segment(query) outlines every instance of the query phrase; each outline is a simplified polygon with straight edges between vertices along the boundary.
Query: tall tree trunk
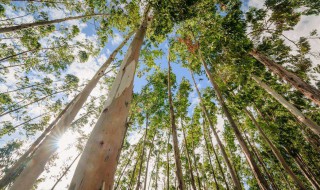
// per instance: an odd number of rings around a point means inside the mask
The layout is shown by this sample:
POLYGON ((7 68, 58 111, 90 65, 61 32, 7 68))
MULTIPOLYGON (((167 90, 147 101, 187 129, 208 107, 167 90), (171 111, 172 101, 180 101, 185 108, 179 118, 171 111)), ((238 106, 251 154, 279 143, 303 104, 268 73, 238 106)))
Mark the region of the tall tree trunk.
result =
POLYGON ((195 153, 195 149, 194 140, 193 132, 191 129, 192 148, 192 150, 193 162, 196 173, 198 185, 199 190, 202 189, 202 186, 199 173, 198 166, 195 153))
POLYGON ((54 190, 57 185, 61 180, 67 173, 75 162, 79 157, 80 156, 82 152, 80 152, 74 159, 71 164, 67 167, 61 176, 60 176, 51 189, 52 190, 54 190))
POLYGON ((36 27, 40 26, 44 26, 52 24, 55 24, 63 22, 70 20, 74 20, 79 19, 96 16, 108 16, 105 14, 92 14, 90 15, 86 15, 76 16, 59 19, 52 20, 48 21, 39 21, 32 23, 27 23, 15 26, 6 27, 2 28, 0 28, 0 33, 4 33, 17 31, 28 28, 36 27))
POLYGON ((188 147, 185 131, 182 119, 181 120, 181 124, 183 135, 185 146, 185 152, 187 157, 188 167, 189 165, 189 170, 191 178, 191 185, 193 190, 197 190, 195 183, 193 172, 192 163, 190 157, 190 155, 188 151, 188 147))
POLYGON ((155 189, 157 190, 158 188, 158 176, 159 168, 159 164, 160 150, 157 155, 156 164, 156 172, 155 176, 156 174, 155 185, 155 189))
POLYGON ((211 128, 216 139, 220 149, 223 157, 226 163, 228 169, 230 173, 234 184, 234 188, 237 190, 241 190, 241 183, 237 176, 237 175, 231 163, 225 150, 225 148, 221 141, 219 136, 214 127, 213 124, 212 120, 211 120, 207 110, 205 106, 200 92, 196 84, 194 77, 193 72, 190 70, 193 82, 197 92, 198 96, 200 100, 201 107, 204 113, 206 118, 209 123, 210 128, 211 128))
POLYGON ((212 173, 214 180, 216 188, 218 190, 220 189, 217 181, 216 176, 212 162, 211 157, 210 150, 209 152, 209 147, 207 139, 205 135, 205 123, 204 121, 206 120, 203 120, 203 127, 202 125, 203 136, 205 143, 206 148, 209 161, 209 163, 211 167, 212 173))
POLYGON ((219 158, 216 152, 214 145, 212 141, 212 139, 210 131, 208 132, 209 140, 211 141, 209 141, 211 144, 213 152, 217 161, 220 172, 222 176, 224 182, 226 186, 226 189, 229 190, 229 186, 227 181, 226 179, 225 172, 224 172, 221 164, 219 160, 219 158))
POLYGON ((143 190, 146 190, 148 175, 149 162, 151 155, 152 152, 154 147, 153 144, 155 137, 155 135, 154 135, 152 140, 151 145, 152 146, 149 151, 147 158, 147 160, 145 172, 145 176, 143 190))
POLYGON ((234 121, 225 103, 221 93, 217 84, 213 79, 213 78, 209 70, 207 65, 202 56, 199 48, 199 57, 205 69, 205 71, 214 89, 221 107, 222 107, 223 112, 227 118, 229 122, 235 133, 235 135, 243 151, 251 169, 257 181, 260 188, 264 190, 270 189, 266 181, 260 171, 254 159, 253 158, 252 154, 248 148, 248 147, 244 140, 238 127, 234 121))
POLYGON ((275 62, 259 52, 255 51, 251 51, 249 54, 253 56, 256 59, 263 64, 271 71, 282 79, 286 81, 296 88, 299 91, 312 101, 319 106, 320 106, 320 91, 318 90, 314 87, 304 81, 296 75, 293 73, 288 71, 280 65, 276 63, 275 62))
POLYGON ((289 175, 300 189, 306 189, 304 185, 294 173, 284 159, 279 150, 271 141, 264 132, 263 130, 250 111, 249 111, 245 108, 244 110, 247 115, 251 120, 253 123, 257 128, 263 138, 267 143, 271 149, 273 153, 277 159, 284 169, 289 175))
POLYGON ((267 176, 267 177, 269 180, 271 184, 272 188, 272 189, 277 190, 278 188, 275 183, 273 178, 269 172, 262 158, 258 153, 258 151, 254 145, 253 146, 245 132, 243 133, 253 153, 256 157, 261 166, 262 166, 263 170, 267 176))
POLYGON ((134 148, 129 157, 128 156, 128 160, 126 164, 122 170, 119 176, 118 177, 117 182, 116 180, 116 184, 114 190, 116 190, 118 188, 120 181, 122 177, 125 172, 125 171, 128 166, 132 161, 132 159, 131 161, 133 154, 134 156, 135 151, 138 146, 138 143, 134 148))
POLYGON ((320 185, 317 182, 308 172, 305 165, 303 164, 296 154, 293 153, 286 148, 285 147, 286 152, 292 156, 295 162, 302 173, 305 177, 310 183, 312 185, 314 189, 318 190, 320 189, 320 185))
POLYGON ((169 152, 170 138, 170 134, 172 133, 168 132, 168 136, 167 149, 167 156, 166 154, 167 158, 167 165, 166 176, 167 174, 166 179, 167 179, 166 182, 167 190, 171 189, 170 188, 170 165, 169 152))
POLYGON ((71 190, 108 188, 109 189, 113 189, 114 176, 122 146, 122 140, 125 135, 127 124, 127 117, 129 112, 131 99, 132 99, 134 75, 144 37, 147 29, 148 21, 147 10, 146 12, 143 21, 133 40, 123 61, 112 87, 102 112, 90 136, 75 172, 69 189, 71 190))
POLYGON ((129 183, 129 189, 133 189, 132 186, 134 184, 132 184, 134 180, 135 172, 139 161, 141 156, 141 153, 140 155, 138 151, 138 155, 136 157, 136 162, 135 162, 131 177, 129 183))
MULTIPOLYGON (((49 129, 44 131, 43 133, 22 157, 32 156, 31 160, 23 170, 20 175, 16 180, 11 188, 14 190, 15 188, 20 189, 23 187, 23 189, 31 189, 32 186, 37 179, 39 175, 43 172, 45 165, 58 148, 58 146, 51 146, 57 143, 57 138, 61 137, 68 128, 74 119, 101 77, 103 76, 105 71, 114 59, 117 54, 131 37, 132 33, 130 33, 120 45, 115 49, 106 62, 102 65, 98 71, 80 93, 72 100, 58 117, 50 124, 49 129), (30 154, 31 152, 35 152, 31 155, 30 154)), ((12 168, 20 168, 22 164, 26 164, 26 162, 17 162, 12 168)), ((11 172, 16 173, 14 170, 11 172)), ((11 182, 13 179, 11 177, 11 182)))
POLYGON ((290 112, 301 122, 311 129, 314 133, 320 136, 320 126, 319 126, 307 117, 293 105, 290 103, 284 98, 279 94, 268 86, 268 85, 263 82, 256 76, 252 75, 252 79, 256 81, 258 85, 264 89, 265 90, 281 104, 290 112))
POLYGON ((138 190, 140 187, 141 186, 140 181, 142 169, 144 159, 145 149, 146 141, 148 133, 148 115, 146 112, 146 126, 144 138, 142 149, 142 154, 140 159, 140 163, 139 170, 138 178, 136 186, 136 188, 134 189, 138 190))
POLYGON ((185 186, 183 178, 181 162, 179 146, 178 141, 177 132, 177 128, 175 122, 175 118, 173 104, 171 90, 171 85, 170 74, 171 70, 170 61, 170 49, 169 47, 168 64, 168 93, 170 112, 170 116, 171 124, 174 149, 174 154, 176 166, 176 174, 178 182, 179 189, 181 190, 185 190, 185 186))

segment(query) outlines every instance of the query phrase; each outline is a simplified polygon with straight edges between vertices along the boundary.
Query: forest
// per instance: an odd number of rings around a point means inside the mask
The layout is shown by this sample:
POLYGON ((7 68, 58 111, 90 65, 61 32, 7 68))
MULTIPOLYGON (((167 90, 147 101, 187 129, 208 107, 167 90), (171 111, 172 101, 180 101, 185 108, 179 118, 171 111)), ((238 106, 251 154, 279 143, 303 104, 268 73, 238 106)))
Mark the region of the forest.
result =
POLYGON ((7 190, 158 190, 320 190, 320 0, 0 0, 0 189, 7 190))

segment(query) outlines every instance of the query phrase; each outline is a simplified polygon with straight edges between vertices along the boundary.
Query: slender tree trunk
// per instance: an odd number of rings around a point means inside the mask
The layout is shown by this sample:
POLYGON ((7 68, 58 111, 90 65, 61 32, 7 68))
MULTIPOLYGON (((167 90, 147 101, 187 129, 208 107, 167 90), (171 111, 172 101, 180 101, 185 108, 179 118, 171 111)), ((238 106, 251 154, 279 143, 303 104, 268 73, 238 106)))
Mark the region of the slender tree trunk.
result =
POLYGON ((226 189, 229 190, 229 186, 225 176, 225 172, 224 172, 221 164, 219 160, 219 158, 216 152, 214 145, 212 141, 212 139, 210 131, 208 131, 209 139, 212 146, 212 149, 213 151, 218 164, 219 169, 222 176, 224 182, 226 186, 226 189))
POLYGON ((149 162, 151 155, 152 152, 154 147, 153 144, 155 137, 155 135, 154 135, 152 140, 151 145, 152 146, 149 151, 147 158, 147 160, 145 172, 145 176, 143 190, 146 190, 148 175, 149 162))
POLYGON ((114 51, 110 56, 108 60, 104 63, 98 71, 81 92, 71 101, 63 112, 53 121, 49 127, 50 129, 45 131, 40 137, 39 142, 37 138, 37 144, 29 148, 37 147, 37 148, 32 157, 30 163, 33 164, 28 164, 20 175, 15 181, 13 187, 12 185, 12 190, 17 189, 30 189, 41 173, 43 172, 45 165, 58 148, 58 146, 51 146, 57 143, 57 137, 61 137, 68 128, 80 110, 87 99, 91 92, 98 82, 103 75, 105 71, 114 59, 116 55, 122 48, 130 38, 132 32, 114 51))
POLYGON ((190 155, 188 151, 188 145, 187 143, 185 131, 182 119, 181 120, 181 125, 183 133, 184 142, 185 144, 185 150, 187 158, 188 166, 189 166, 189 170, 191 178, 191 183, 193 190, 197 190, 195 183, 193 172, 192 164, 191 162, 190 155))
POLYGON ((168 63, 168 94, 170 110, 170 116, 172 132, 173 142, 174 148, 174 152, 176 167, 176 172, 178 183, 179 189, 181 190, 185 190, 185 186, 183 178, 181 162, 179 146, 178 141, 177 132, 177 128, 175 122, 175 118, 173 104, 172 100, 170 76, 171 69, 170 62, 170 50, 169 48, 168 63))
POLYGON ((198 166, 196 158, 195 151, 194 152, 195 148, 194 141, 193 131, 191 129, 191 136, 192 142, 191 140, 192 144, 192 150, 193 162, 196 173, 198 185, 199 190, 202 189, 202 186, 199 173, 198 166))
POLYGON ((116 181, 115 187, 114 190, 116 190, 118 187, 121 179, 125 171, 128 166, 132 161, 133 160, 131 160, 134 154, 137 147, 138 147, 138 143, 134 148, 129 157, 128 156, 128 160, 126 164, 122 170, 116 181))
POLYGON ((259 124, 255 119, 251 112, 249 111, 245 108, 244 110, 247 115, 251 120, 253 123, 257 128, 263 138, 267 143, 271 149, 273 153, 277 159, 284 169, 289 175, 300 189, 306 189, 304 185, 294 173, 284 159, 279 150, 271 141, 267 136, 259 124))
POLYGON ((80 152, 74 159, 71 164, 67 167, 61 176, 60 176, 51 189, 52 190, 54 190, 57 185, 61 180, 67 173, 75 162, 79 157, 80 156, 82 152, 80 152))
POLYGON ((123 61, 109 94, 103 110, 90 136, 75 172, 69 190, 96 189, 104 188, 111 189, 113 188, 114 176, 119 157, 121 150, 121 142, 125 134, 127 126, 127 117, 129 112, 131 99, 132 99, 134 75, 144 37, 147 29, 148 21, 148 10, 143 17, 143 21, 133 40, 123 61))
POLYGON ((202 129, 203 127, 202 131, 203 129, 203 137, 204 139, 207 152, 210 166, 211 166, 212 173, 214 180, 216 188, 218 190, 220 189, 217 181, 216 176, 212 162, 211 157, 210 150, 209 152, 209 147, 207 139, 205 135, 205 123, 203 119, 203 124, 202 129))
POLYGON ((138 153, 135 164, 134 163, 134 167, 130 180, 129 185, 129 189, 133 189, 132 186, 134 184, 132 184, 134 180, 135 173, 138 163, 139 159, 140 161, 141 154, 138 153))
POLYGON ((171 133, 169 131, 168 135, 167 150, 167 168, 166 173, 167 177, 166 175, 167 179, 166 177, 167 181, 166 183, 167 187, 167 190, 171 189, 170 188, 170 165, 169 152, 170 136, 171 133))
POLYGON ((199 57, 205 69, 205 71, 214 89, 223 111, 229 122, 235 133, 235 135, 243 151, 251 169, 257 181, 260 188, 264 190, 270 189, 266 181, 260 171, 254 159, 253 158, 252 154, 248 148, 248 147, 244 140, 238 127, 234 121, 225 103, 221 93, 217 84, 213 79, 207 65, 202 56, 199 48, 199 57))
POLYGON ((142 150, 142 154, 140 160, 139 171, 138 178, 136 186, 136 188, 134 189, 138 190, 140 187, 141 186, 140 181, 142 169, 143 162, 144 158, 145 150, 146 141, 148 133, 148 114, 146 114, 146 126, 144 138, 142 150))
POLYGON ((292 156, 298 167, 307 180, 308 180, 313 187, 314 189, 319 190, 320 188, 320 186, 314 178, 310 175, 305 167, 305 165, 301 162, 302 161, 298 159, 297 155, 292 154, 285 148, 286 151, 292 156))
POLYGON ((275 183, 274 184, 274 180, 273 178, 268 171, 268 170, 262 158, 258 155, 258 151, 256 149, 254 145, 253 146, 245 132, 243 133, 245 138, 246 138, 247 142, 251 149, 253 153, 262 167, 263 170, 267 176, 267 177, 269 180, 271 184, 272 188, 273 189, 277 190, 278 189, 275 183))
POLYGON ((319 126, 311 120, 308 118, 300 111, 279 94, 268 86, 268 85, 263 82, 257 77, 253 75, 252 74, 252 79, 256 81, 258 85, 268 92, 271 95, 290 112, 301 122, 311 129, 314 133, 320 136, 320 126, 319 126))
POLYGON ((159 165, 159 158, 160 152, 158 152, 156 162, 156 172, 155 176, 156 174, 155 185, 155 189, 157 190, 158 188, 158 179, 159 165))
POLYGON ((193 82, 199 97, 200 101, 201 107, 204 113, 206 118, 209 123, 210 128, 211 128, 219 146, 223 157, 226 163, 235 187, 234 188, 238 190, 242 190, 241 185, 240 180, 239 180, 235 171, 226 153, 225 148, 220 139, 214 127, 207 110, 203 102, 202 97, 198 88, 195 81, 194 76, 192 71, 190 70, 193 82))
POLYGON ((7 110, 1 113, 0 116, 1 117, 8 114, 18 111, 21 109, 33 104, 40 102, 46 99, 47 98, 57 94, 65 92, 70 90, 71 89, 67 89, 59 91, 58 91, 45 96, 38 99, 34 101, 18 107, 10 110, 7 110))
POLYGON ((282 79, 286 81, 296 88, 299 91, 312 101, 319 106, 320 106, 320 91, 315 88, 304 81, 296 75, 295 74, 288 71, 280 65, 276 63, 272 60, 265 56, 259 52, 255 51, 251 51, 249 54, 253 56, 256 59, 263 64, 272 72, 277 75, 282 79))
POLYGON ((2 28, 0 28, 0 33, 4 33, 17 31, 28 28, 36 27, 40 26, 44 26, 52 24, 55 24, 63 22, 70 20, 74 20, 79 19, 90 17, 99 16, 108 16, 105 14, 93 14, 89 15, 86 15, 70 17, 59 19, 57 19, 49 21, 39 21, 32 23, 28 23, 15 26, 6 27, 2 28))

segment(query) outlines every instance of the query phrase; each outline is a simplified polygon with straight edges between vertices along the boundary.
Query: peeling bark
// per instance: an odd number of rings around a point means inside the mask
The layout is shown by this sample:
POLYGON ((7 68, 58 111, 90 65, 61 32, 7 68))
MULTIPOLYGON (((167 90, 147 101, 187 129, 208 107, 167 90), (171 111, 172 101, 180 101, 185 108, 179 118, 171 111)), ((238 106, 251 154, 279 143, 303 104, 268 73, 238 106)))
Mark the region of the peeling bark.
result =
POLYGON ((256 59, 263 64, 271 71, 282 79, 286 81, 296 88, 299 91, 312 101, 319 106, 320 106, 320 91, 318 90, 314 87, 304 81, 296 75, 293 73, 288 71, 280 65, 276 63, 275 62, 259 52, 255 51, 252 51, 248 53, 253 56, 256 59))
POLYGON ((90 136, 80 160, 70 185, 70 190, 77 189, 77 190, 96 189, 100 189, 104 185, 106 189, 111 190, 113 187, 115 172, 121 150, 122 140, 125 135, 128 115, 132 98, 133 88, 133 83, 135 71, 144 37, 147 29, 148 21, 147 10, 141 25, 134 38, 122 63, 107 99, 102 112, 90 136), (100 145, 102 141, 104 145, 100 145))

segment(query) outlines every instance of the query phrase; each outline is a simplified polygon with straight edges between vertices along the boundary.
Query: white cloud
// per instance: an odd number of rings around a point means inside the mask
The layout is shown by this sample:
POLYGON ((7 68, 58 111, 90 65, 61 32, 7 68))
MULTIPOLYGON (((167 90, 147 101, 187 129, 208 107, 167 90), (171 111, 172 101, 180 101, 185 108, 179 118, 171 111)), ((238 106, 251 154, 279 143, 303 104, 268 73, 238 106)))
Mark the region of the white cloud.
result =
POLYGON ((122 42, 123 38, 119 33, 116 33, 113 38, 111 42, 113 46, 114 45, 118 45, 122 42))

